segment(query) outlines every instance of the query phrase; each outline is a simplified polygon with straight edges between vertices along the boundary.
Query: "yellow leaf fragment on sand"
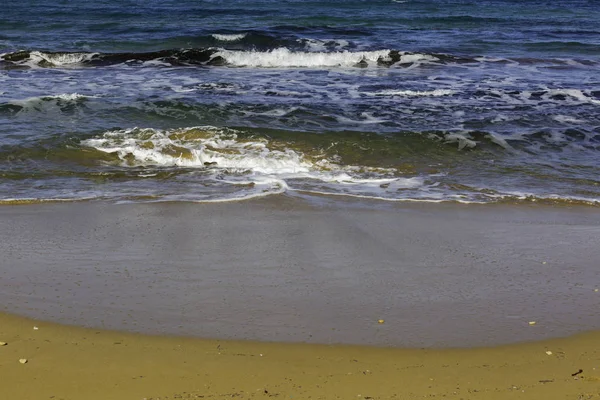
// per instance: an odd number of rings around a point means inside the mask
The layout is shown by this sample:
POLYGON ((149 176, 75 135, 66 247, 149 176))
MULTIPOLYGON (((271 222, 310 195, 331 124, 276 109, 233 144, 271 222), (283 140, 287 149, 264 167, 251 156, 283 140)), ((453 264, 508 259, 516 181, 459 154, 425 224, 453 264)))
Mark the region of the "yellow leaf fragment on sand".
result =
POLYGON ((385 320, 383 319, 379 319, 378 322, 380 324, 384 324, 385 320))
POLYGON ((0 342, 0 346, 5 346, 8 344, 5 342, 0 342))
POLYGON ((35 327, 34 325, 33 330, 38 330, 39 329, 36 325, 35 327))
POLYGON ((532 326, 536 324, 536 321, 530 321, 529 324, 530 325, 532 326))
POLYGON ((542 262, 543 266, 544 265, 548 263, 545 261, 542 262))
POLYGON ((20 359, 19 362, 22 364, 26 364, 28 361, 29 360, 22 358, 24 359, 20 359))
POLYGON ((550 356, 551 355, 553 354, 552 351, 546 351, 546 354, 550 356))

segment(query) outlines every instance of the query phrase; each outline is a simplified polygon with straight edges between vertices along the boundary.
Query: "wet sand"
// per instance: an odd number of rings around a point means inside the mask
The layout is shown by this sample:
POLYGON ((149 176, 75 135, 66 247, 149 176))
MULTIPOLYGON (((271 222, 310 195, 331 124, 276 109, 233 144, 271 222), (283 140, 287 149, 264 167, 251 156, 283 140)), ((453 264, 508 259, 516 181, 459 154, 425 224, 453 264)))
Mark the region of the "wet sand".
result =
POLYGON ((0 207, 0 311, 66 324, 153 334, 191 336, 207 338, 433 348, 487 346, 560 337, 600 328, 600 277, 598 269, 600 234, 600 211, 594 208, 499 205, 492 206, 376 203, 276 196, 253 201, 215 204, 169 203, 139 204, 66 203, 0 207))
POLYGON ((245 398, 314 399, 416 399, 431 398, 501 400, 508 399, 600 399, 600 333, 581 334, 570 338, 492 348, 450 349, 443 350, 409 349, 202 340, 173 337, 156 337, 63 326, 0 314, 0 340, 9 344, 0 347, 0 392, 3 399, 33 400, 41 399, 86 400, 149 400, 245 398))

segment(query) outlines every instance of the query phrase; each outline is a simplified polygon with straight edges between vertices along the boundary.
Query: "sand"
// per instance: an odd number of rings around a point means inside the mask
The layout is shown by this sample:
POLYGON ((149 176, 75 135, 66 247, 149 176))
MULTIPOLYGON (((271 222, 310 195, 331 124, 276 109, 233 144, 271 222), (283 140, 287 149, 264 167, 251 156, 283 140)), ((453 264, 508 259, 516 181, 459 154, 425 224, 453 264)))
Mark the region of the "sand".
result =
POLYGON ((600 212, 593 208, 500 205, 486 206, 386 204, 282 197, 231 204, 43 204, 0 207, 0 333, 0 399, 154 399, 238 398, 333 399, 406 399, 439 398, 462 399, 600 399, 600 301, 597 248, 600 236, 600 212))
POLYGON ((0 340, 9 343, 0 347, 0 391, 2 399, 13 400, 44 399, 103 400, 261 398, 300 399, 410 399, 436 398, 463 399, 600 399, 600 332, 534 343, 487 348, 433 350, 247 342, 206 340, 171 337, 157 337, 63 326, 8 315, 0 313, 0 340), (20 364, 19 359, 27 359, 27 364, 20 364))

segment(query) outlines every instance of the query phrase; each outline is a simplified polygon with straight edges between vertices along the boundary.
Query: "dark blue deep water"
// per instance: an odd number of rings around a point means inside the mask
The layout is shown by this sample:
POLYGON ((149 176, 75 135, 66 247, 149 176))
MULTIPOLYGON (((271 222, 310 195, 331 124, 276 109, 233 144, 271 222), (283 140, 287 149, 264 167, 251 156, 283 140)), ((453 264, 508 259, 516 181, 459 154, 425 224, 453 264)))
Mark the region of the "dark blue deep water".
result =
POLYGON ((283 193, 341 195, 397 201, 526 202, 532 201, 600 205, 600 4, 597 0, 541 1, 378 0, 372 1, 154 1, 27 1, 3 0, 0 15, 0 202, 93 199, 112 201, 210 201, 233 200, 283 193))

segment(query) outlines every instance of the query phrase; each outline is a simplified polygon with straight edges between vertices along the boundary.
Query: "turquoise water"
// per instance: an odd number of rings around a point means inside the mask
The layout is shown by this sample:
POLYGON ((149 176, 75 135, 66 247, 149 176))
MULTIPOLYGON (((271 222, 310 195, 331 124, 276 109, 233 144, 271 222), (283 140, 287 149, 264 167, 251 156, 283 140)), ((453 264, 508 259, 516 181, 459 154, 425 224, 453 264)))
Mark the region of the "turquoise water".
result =
POLYGON ((392 200, 480 202, 518 201, 571 202, 594 205, 600 201, 598 154, 600 146, 600 8, 596 1, 403 1, 152 1, 80 1, 7 1, 0 18, 0 201, 18 201, 95 199, 110 201, 207 201, 240 200, 265 195, 314 193, 392 200))

